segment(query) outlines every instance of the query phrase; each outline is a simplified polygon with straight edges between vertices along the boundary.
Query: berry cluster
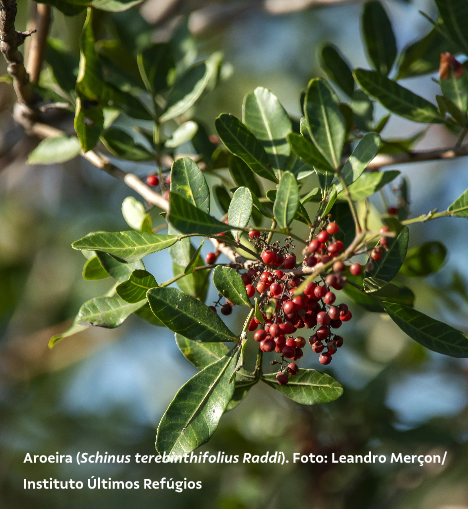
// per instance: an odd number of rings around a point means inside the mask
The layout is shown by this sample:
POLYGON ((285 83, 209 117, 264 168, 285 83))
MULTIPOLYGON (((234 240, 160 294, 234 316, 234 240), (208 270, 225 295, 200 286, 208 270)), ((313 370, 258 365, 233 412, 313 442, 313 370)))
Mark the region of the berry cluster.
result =
MULTIPOLYGON (((165 190, 164 191, 163 196, 167 201, 169 198, 169 190, 171 182, 171 175, 169 172, 164 179, 164 181, 161 186, 162 187, 161 191, 165 190)), ((159 177, 155 174, 151 174, 146 177, 146 184, 151 187, 156 187, 160 185, 160 181, 159 177)))

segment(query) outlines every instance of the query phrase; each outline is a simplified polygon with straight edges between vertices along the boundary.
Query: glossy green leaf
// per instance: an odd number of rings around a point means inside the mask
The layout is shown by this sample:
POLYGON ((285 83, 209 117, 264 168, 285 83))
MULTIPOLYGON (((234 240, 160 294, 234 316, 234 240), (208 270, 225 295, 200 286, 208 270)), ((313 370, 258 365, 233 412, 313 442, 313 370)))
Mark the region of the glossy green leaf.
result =
POLYGON ((190 452, 207 442, 216 429, 226 407, 233 396, 235 384, 230 380, 236 366, 240 350, 236 349, 214 363, 208 366, 191 378, 178 392, 166 411, 159 425, 156 440, 156 448, 159 453, 182 455, 190 452))
POLYGON ((467 123, 467 119, 466 114, 463 114, 461 110, 457 107, 453 101, 448 98, 444 96, 436 95, 436 100, 441 114, 444 118, 447 114, 451 116, 454 121, 458 124, 463 127, 467 123))
POLYGON ((344 92, 351 97, 354 91, 355 85, 351 69, 338 50, 335 46, 328 44, 321 49, 321 65, 330 79, 344 92))
POLYGON ((155 154, 150 151, 146 147, 135 142, 134 138, 127 132, 116 127, 111 127, 105 130, 101 137, 104 144, 112 154, 124 159, 134 161, 145 161, 155 159, 155 154))
POLYGON ((83 151, 86 152, 94 148, 98 142, 103 126, 103 119, 102 108, 100 103, 103 86, 101 68, 95 48, 95 43, 92 24, 92 9, 89 7, 81 36, 80 43, 80 60, 79 71, 76 84, 77 99, 74 125, 83 151))
POLYGON ((164 325, 153 313, 148 303, 146 303, 134 313, 134 315, 150 324, 154 326, 164 327, 164 325))
POLYGON ((195 232, 207 235, 215 235, 219 233, 228 231, 229 227, 193 205, 177 193, 170 192, 170 210, 168 220, 178 231, 189 234, 195 232))
POLYGON ((417 95, 376 71, 358 69, 354 71, 354 75, 360 87, 369 95, 375 98, 386 108, 391 112, 413 121, 421 123, 444 123, 444 119, 439 114, 436 107, 431 103, 425 99, 417 95))
POLYGON ((314 168, 308 165, 301 159, 300 159, 298 155, 292 151, 288 159, 286 167, 286 171, 290 171, 294 175, 295 175, 298 181, 307 177, 311 175, 315 172, 314 168))
POLYGON ((232 177, 235 183, 240 187, 245 187, 249 189, 253 195, 258 197, 262 195, 259 185, 251 169, 243 160, 235 156, 231 156, 229 163, 229 170, 232 177))
POLYGON ((244 400, 247 395, 249 391, 257 382, 257 380, 253 380, 250 378, 244 377, 236 373, 235 382, 235 389, 232 397, 225 409, 225 413, 235 408, 244 400))
POLYGON ((468 121, 466 112, 468 108, 468 80, 466 71, 458 78, 456 78, 453 71, 449 70, 449 79, 439 78, 439 84, 444 96, 452 101, 462 114, 463 120, 462 125, 464 126, 468 121))
POLYGON ((263 375, 261 379, 271 387, 290 399, 298 403, 306 405, 311 405, 330 402, 335 400, 341 396, 343 392, 342 385, 329 375, 313 370, 299 369, 298 374, 289 376, 289 380, 287 385, 281 386, 277 382, 274 374, 263 375))
MULTIPOLYGON (((238 228, 245 228, 248 224, 252 211, 253 202, 251 193, 249 189, 245 187, 240 187, 235 192, 231 201, 228 211, 229 224, 238 228)), ((240 231, 236 229, 230 230, 237 241, 239 238, 240 231)))
POLYGON ((339 168, 346 130, 345 121, 339 109, 339 103, 334 93, 324 79, 312 79, 309 84, 305 100, 305 113, 309 128, 309 133, 312 140, 321 153, 333 168, 339 168))
POLYGON ((243 281, 239 274, 233 268, 225 267, 218 265, 213 272, 213 282, 216 288, 223 296, 234 304, 252 307, 252 305, 247 295, 243 281))
POLYGON ((380 279, 389 282, 397 275, 405 259, 407 251, 409 235, 408 227, 405 226, 397 236, 389 239, 389 249, 383 250, 383 257, 378 261, 373 261, 374 266, 374 270, 370 272, 366 272, 366 277, 371 277, 380 279))
POLYGON ((435 0, 438 9, 446 30, 447 30, 451 39, 455 42, 458 50, 468 54, 468 35, 466 29, 468 25, 468 3, 464 0, 435 0))
POLYGON ((179 349, 186 359, 196 367, 201 370, 205 368, 225 356, 229 351, 228 347, 222 343, 218 342, 214 343, 200 342, 191 340, 181 335, 176 333, 174 338, 179 349))
POLYGON ((447 250, 441 242, 434 241, 430 242, 427 242, 417 247, 410 249, 407 254, 404 263, 400 269, 399 273, 407 277, 424 277, 436 272, 442 267, 445 261, 447 253, 447 250))
MULTIPOLYGON (((190 273, 177 280, 176 284, 184 293, 193 297, 202 302, 205 302, 209 285, 209 270, 201 270, 190 273)), ((180 266, 176 263, 173 263, 173 271, 174 277, 186 272, 186 266, 180 266)), ((205 265, 204 261, 200 255, 194 259, 194 266, 200 267, 205 265)), ((190 244, 189 254, 193 257, 196 252, 195 248, 190 244)))
POLYGON ((102 266, 110 276, 120 282, 126 281, 131 275, 134 270, 144 270, 145 266, 141 260, 137 260, 132 262, 126 262, 122 260, 118 260, 109 254, 98 250, 94 251, 102 266))
POLYGON ((468 188, 462 195, 449 206, 447 210, 450 211, 452 216, 459 217, 468 217, 468 188))
POLYGON ((116 291, 117 295, 125 301, 129 303, 137 303, 146 299, 146 294, 149 289, 157 287, 158 285, 153 275, 145 270, 134 270, 131 274, 128 280, 123 282, 117 286, 116 291))
MULTIPOLYGON (((378 134, 374 133, 368 133, 363 137, 355 148, 342 169, 341 174, 346 184, 349 185, 358 180, 364 170, 377 154, 380 146, 380 138, 378 134)), ((336 184, 338 192, 342 190, 341 184, 336 178, 336 184)))
POLYGON ((137 59, 139 71, 146 88, 154 94, 157 94, 169 87, 171 83, 171 72, 175 65, 170 43, 155 43, 146 48, 139 53, 137 59))
POLYGON ((125 198, 122 204, 122 215, 129 226, 135 230, 150 233, 152 233, 152 224, 151 217, 147 214, 144 206, 141 202, 130 196, 130 197, 125 198))
POLYGON ((62 40, 48 36, 47 41, 45 59, 51 68, 55 79, 62 90, 67 93, 70 97, 74 97, 79 64, 79 59, 75 53, 68 51, 66 46, 62 40))
POLYGON ((353 184, 349 186, 349 191, 351 195, 351 199, 354 201, 359 201, 371 196, 387 184, 394 180, 400 173, 399 171, 395 170, 389 170, 391 171, 367 173, 362 174, 353 184))
POLYGON ((221 114, 215 121, 216 128, 221 139, 224 144, 229 151, 236 156, 241 158, 257 175, 273 182, 278 182, 271 167, 268 155, 262 145, 247 127, 234 116, 230 114, 221 114))
POLYGON ((83 268, 82 275, 83 279, 88 280, 98 280, 103 279, 109 277, 109 275, 106 271, 102 266, 98 257, 94 256, 87 260, 83 268))
POLYGON ((253 93, 249 93, 244 97, 243 112, 243 122, 256 138, 263 146, 268 155, 271 166, 276 170, 284 170, 290 152, 290 148, 286 138, 292 130, 291 120, 276 96, 269 90, 258 86, 253 93))
POLYGON ((464 358, 468 357, 468 337, 461 332, 444 323, 434 319, 416 310, 402 306, 396 303, 383 302, 385 309, 391 318, 398 326, 402 330, 410 337, 428 349, 442 354, 460 358, 464 358))
POLYGON ((391 23, 385 10, 381 3, 375 0, 371 0, 364 4, 362 19, 362 33, 365 43, 368 56, 374 67, 385 76, 389 74, 393 66, 397 53, 396 42, 391 23))
POLYGON ((353 119, 358 129, 364 132, 368 132, 373 131, 374 109, 374 104, 367 94, 361 90, 355 90, 353 94, 350 106, 353 112, 353 119))
POLYGON ((187 69, 176 81, 173 89, 169 97, 165 112, 160 118, 161 123, 169 120, 177 117, 186 112, 199 98, 208 84, 210 77, 210 67, 204 62, 200 62, 187 69))
POLYGON ((103 82, 102 103, 103 107, 107 107, 112 109, 116 109, 125 114, 133 118, 145 120, 153 120, 153 115, 140 100, 129 92, 123 90, 108 82, 103 82))
MULTIPOLYGON (((352 301, 360 306, 367 311, 372 312, 376 312, 380 313, 384 312, 383 307, 378 299, 374 298, 367 294, 363 291, 350 284, 346 284, 343 291, 352 301)), ((356 282, 362 286, 363 282, 362 276, 360 277, 360 281, 356 281, 354 277, 351 279, 356 282)))
POLYGON ((365 292, 372 295, 380 298, 387 297, 394 297, 398 295, 398 288, 394 285, 383 280, 377 278, 371 277, 367 277, 363 279, 363 284, 365 292))
POLYGON ((178 240, 178 236, 152 234, 148 233, 132 231, 124 232, 95 232, 72 243, 73 248, 79 250, 91 250, 102 251, 111 255, 115 256, 128 262, 136 261, 151 253, 163 250, 171 246, 178 240))
POLYGON ((278 188, 274 205, 274 215, 279 228, 287 228, 294 218, 298 209, 299 203, 299 192, 296 179, 292 173, 288 172, 284 172, 281 178, 278 188))
POLYGON ((143 306, 145 302, 141 303, 131 304, 126 302, 117 296, 112 297, 100 297, 94 298, 84 303, 79 310, 77 317, 77 324, 88 326, 96 326, 106 328, 115 328, 121 325, 129 315, 133 313, 143 306))
POLYGON ((338 194, 337 191, 336 186, 332 186, 332 187, 328 192, 326 196, 322 201, 322 202, 325 206, 321 214, 322 217, 326 217, 331 211, 337 199, 338 194))
POLYGON ((165 147, 171 148, 175 148, 192 139, 198 129, 197 123, 192 121, 187 121, 179 126, 172 134, 171 138, 165 142, 165 147))
POLYGON ((208 307, 193 297, 185 294, 178 289, 161 287, 148 290, 147 297, 153 312, 169 329, 193 340, 207 342, 215 342, 238 341, 234 335, 226 326, 219 316, 208 307))
POLYGON ((202 239, 199 246, 192 256, 184 270, 185 275, 186 274, 190 274, 194 272, 194 269, 197 265, 197 261, 201 258, 200 255, 202 249, 204 244, 204 239, 202 239))
POLYGON ((41 141, 37 146, 29 155, 27 160, 28 164, 57 164, 65 162, 72 159, 81 153, 81 146, 79 140, 74 136, 63 135, 58 137, 48 138, 41 141))
POLYGON ((231 200, 231 197, 229 193, 224 187, 220 186, 215 186, 213 190, 214 190, 215 196, 220 208, 221 208, 222 212, 226 214, 228 211, 231 200))

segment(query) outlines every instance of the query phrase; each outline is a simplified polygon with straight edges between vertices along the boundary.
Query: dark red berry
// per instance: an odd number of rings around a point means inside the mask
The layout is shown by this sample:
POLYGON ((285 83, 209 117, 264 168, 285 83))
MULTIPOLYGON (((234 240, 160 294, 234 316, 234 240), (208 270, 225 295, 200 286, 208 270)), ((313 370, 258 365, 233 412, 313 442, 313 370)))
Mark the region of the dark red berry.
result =
MULTIPOLYGON (((317 323, 321 324, 322 325, 328 325, 330 322, 330 318, 328 314, 326 312, 322 311, 317 314, 317 323)), ((320 337, 318 338, 322 339, 324 338, 321 338, 320 337)))
POLYGON ((308 283, 304 291, 304 294, 309 297, 313 295, 314 295, 314 291, 316 287, 316 284, 312 282, 311 282, 309 283, 308 283))
POLYGON ((289 270, 295 268, 296 264, 296 256, 293 254, 288 254, 285 258, 283 264, 284 268, 289 270))
POLYGON ((297 296, 293 298, 292 301, 294 304, 294 309, 298 311, 302 310, 304 308, 305 302, 304 304, 304 300, 301 296, 297 296))
POLYGON ((328 326, 324 325, 320 327, 316 332, 318 339, 322 340, 327 338, 329 334, 330 331, 328 326))
POLYGON ((346 266, 343 261, 339 260, 333 264, 333 271, 336 272, 343 272, 346 268, 346 266))
POLYGON ((273 265, 275 264, 277 260, 277 254, 270 250, 267 250, 263 252, 261 256, 264 263, 273 265))
POLYGON ((288 381, 288 376, 286 373, 282 372, 276 375, 276 379, 278 383, 278 384, 282 386, 287 385, 288 381))
POLYGON ((251 285, 249 283, 246 287, 246 292, 248 297, 250 298, 254 296, 255 294, 255 288, 251 285))
POLYGON ((152 175, 147 176, 146 181, 147 185, 154 187, 159 185, 159 178, 154 174, 150 174, 152 175))
POLYGON ((273 339, 271 338, 266 338, 266 339, 260 342, 260 347, 262 351, 267 352, 271 352, 275 350, 276 345, 273 339))
POLYGON ((335 341, 330 341, 328 343, 327 341, 327 346, 328 354, 329 352, 332 356, 337 351, 337 347, 335 341))
POLYGON ((382 236, 379 240, 379 244, 382 248, 386 248, 385 249, 389 247, 389 241, 388 237, 384 236, 382 236))
POLYGON ((290 374, 292 375, 296 375, 298 373, 299 369, 299 368, 296 363, 292 363, 288 364, 288 369, 290 374))
POLYGON ((357 263, 353 263, 350 267, 350 271, 352 275, 357 276, 361 274, 362 272, 362 268, 361 264, 357 263))
POLYGON ((282 355, 287 358, 292 358, 295 354, 295 348, 291 346, 286 345, 282 350, 282 355))
POLYGON ((383 255, 383 252, 381 248, 380 247, 376 247, 371 251, 371 255, 369 256, 375 261, 377 261, 381 259, 383 255))
POLYGON ((313 344, 320 341, 317 336, 316 334, 313 335, 308 338, 308 340, 310 345, 314 345, 313 344))
POLYGON ((341 327, 342 323, 343 322, 339 319, 335 319, 330 321, 330 327, 336 329, 341 327))
POLYGON ((256 276, 258 272, 256 269, 250 268, 247 272, 247 274, 251 279, 256 277, 256 276))
POLYGON ((300 317, 294 325, 295 328, 298 329, 304 328, 305 325, 303 320, 300 317))
POLYGON ((307 266, 310 267, 314 267, 317 263, 317 258, 314 256, 308 256, 305 260, 307 266))
POLYGON ((295 348, 295 353, 293 357, 290 358, 295 361, 300 359, 303 355, 303 353, 302 349, 298 348, 295 348))
POLYGON ((295 309, 294 303, 291 301, 287 301, 283 303, 283 308, 286 314, 291 314, 295 309))
POLYGON ((207 254, 205 258, 205 262, 209 265, 215 263, 217 259, 217 257, 216 253, 212 252, 211 252, 207 254))
POLYGON ((289 321, 285 321, 285 323, 281 324, 279 324, 280 331, 284 334, 290 334, 294 331, 294 327, 292 323, 289 321))
POLYGON ((330 236, 329 235, 326 230, 323 230, 318 234, 317 239, 320 243, 324 243, 328 241, 330 236))
POLYGON ((277 349, 278 347, 280 351, 283 349, 286 344, 286 339, 284 335, 282 334, 275 338, 274 339, 277 349))
POLYGON ((329 223, 326 229, 326 230, 330 235, 334 235, 339 232, 339 227, 336 222, 332 222, 330 223, 329 223))
POLYGON ((258 238, 260 236, 260 232, 256 230, 251 230, 249 233, 250 240, 251 239, 258 238))
POLYGON ((314 295, 318 298, 322 298, 326 295, 327 291, 327 289, 323 286, 317 286, 314 290, 314 295))
POLYGON ((221 313, 224 315, 230 315, 232 312, 232 307, 231 305, 226 303, 221 308, 221 313))
POLYGON ((272 337, 273 339, 281 334, 281 332, 278 324, 271 324, 270 327, 269 332, 272 337))
POLYGON ((294 346, 297 348, 301 348, 301 349, 305 346, 306 342, 305 338, 300 336, 297 336, 294 341, 294 346))
POLYGON ((264 293, 268 288, 268 284, 264 282, 261 281, 257 284, 256 289, 259 294, 260 294, 264 293))
POLYGON ((254 340, 260 342, 267 338, 267 332, 263 329, 259 329, 261 330, 256 331, 254 335, 254 340))
POLYGON ((256 330, 258 326, 258 322, 254 319, 251 319, 248 326, 248 331, 254 331, 256 330))
POLYGON ((336 242, 331 244, 328 246, 328 252, 331 254, 335 255, 340 251, 339 246, 340 245, 336 242))
POLYGON ((211 308, 216 314, 217 312, 216 307, 214 306, 209 306, 210 310, 211 308))
POLYGON ((274 272, 274 276, 275 275, 277 279, 282 279, 283 275, 284 277, 284 272, 280 270, 275 270, 274 272))
POLYGON ((399 214, 398 213, 398 209, 395 207, 389 207, 387 210, 388 214, 393 215, 399 214))
POLYGON ((333 304, 335 302, 336 298, 335 294, 332 292, 327 292, 325 296, 324 297, 324 302, 329 305, 333 304))
POLYGON ((338 308, 340 309, 340 313, 342 311, 344 311, 345 313, 348 312, 348 306, 345 304, 343 303, 338 306, 338 308))
POLYGON ((332 306, 331 306, 328 311, 328 315, 332 321, 333 320, 339 319, 340 315, 340 311, 338 307, 332 306))
POLYGON ((270 291, 272 296, 278 296, 282 294, 283 290, 283 285, 282 285, 278 283, 273 283, 270 287, 270 291))
POLYGON ((332 359, 331 353, 325 352, 321 354, 319 358, 319 362, 324 365, 326 365, 330 363, 332 359))
POLYGON ((262 273, 260 277, 260 281, 268 283, 271 283, 273 279, 272 275, 270 272, 266 271, 262 273))
POLYGON ((245 286, 251 284, 252 281, 250 276, 246 273, 242 273, 244 274, 241 274, 241 278, 245 286))
POLYGON ((343 345, 343 338, 340 336, 335 336, 335 343, 338 349, 339 348, 343 345))
POLYGON ((311 241, 308 246, 308 251, 311 253, 315 253, 319 249, 321 244, 320 243, 317 239, 315 239, 311 241))

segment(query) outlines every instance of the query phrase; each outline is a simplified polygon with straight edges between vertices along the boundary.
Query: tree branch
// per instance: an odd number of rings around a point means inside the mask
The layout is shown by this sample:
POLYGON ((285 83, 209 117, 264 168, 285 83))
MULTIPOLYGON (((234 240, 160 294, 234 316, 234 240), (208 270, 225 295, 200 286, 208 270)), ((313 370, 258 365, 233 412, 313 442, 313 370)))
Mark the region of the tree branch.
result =
POLYGON ((43 4, 37 4, 36 20, 35 27, 37 34, 32 40, 29 48, 27 65, 27 69, 32 83, 38 83, 45 55, 46 44, 51 18, 51 9, 49 5, 43 4))

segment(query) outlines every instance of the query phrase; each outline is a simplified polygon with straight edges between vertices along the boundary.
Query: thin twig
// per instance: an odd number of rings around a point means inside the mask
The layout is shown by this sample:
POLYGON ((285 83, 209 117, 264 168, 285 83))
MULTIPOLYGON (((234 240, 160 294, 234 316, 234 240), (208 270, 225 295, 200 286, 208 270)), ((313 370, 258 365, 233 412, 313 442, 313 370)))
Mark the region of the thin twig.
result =
POLYGON ((32 83, 38 83, 45 55, 46 44, 51 18, 51 9, 50 5, 42 4, 37 4, 36 21, 36 27, 37 35, 32 39, 29 50, 27 64, 27 69, 32 83))

